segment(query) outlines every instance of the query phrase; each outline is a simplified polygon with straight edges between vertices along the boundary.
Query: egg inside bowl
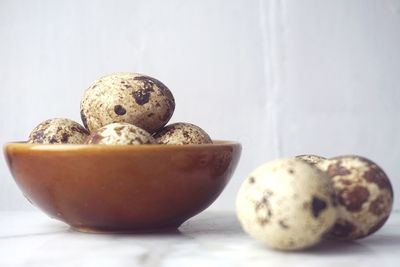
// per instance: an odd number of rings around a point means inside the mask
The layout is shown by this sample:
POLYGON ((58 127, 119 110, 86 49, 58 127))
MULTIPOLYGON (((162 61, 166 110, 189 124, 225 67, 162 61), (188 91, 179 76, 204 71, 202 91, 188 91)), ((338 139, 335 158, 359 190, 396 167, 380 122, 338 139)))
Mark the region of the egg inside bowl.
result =
POLYGON ((9 168, 17 184, 29 201, 50 216, 66 223, 75 229, 86 232, 130 232, 155 230, 163 228, 179 227, 183 222, 207 208, 219 196, 235 170, 241 153, 241 144, 230 141, 214 141, 213 144, 189 145, 75 145, 66 144, 52 145, 17 143, 8 143, 4 145, 4 151, 9 168))

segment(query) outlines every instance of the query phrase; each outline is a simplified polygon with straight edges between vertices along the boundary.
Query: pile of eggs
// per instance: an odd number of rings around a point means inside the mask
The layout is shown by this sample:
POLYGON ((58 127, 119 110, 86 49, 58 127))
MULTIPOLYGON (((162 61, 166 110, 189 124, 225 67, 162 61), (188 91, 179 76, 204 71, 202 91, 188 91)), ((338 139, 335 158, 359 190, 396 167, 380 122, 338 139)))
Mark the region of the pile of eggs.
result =
MULTIPOLYGON (((242 184, 236 199, 237 216, 243 228, 249 235, 275 249, 288 250, 300 250, 316 245, 324 238, 334 238, 346 240, 353 240, 365 237, 374 233, 385 223, 389 216, 393 205, 393 191, 390 181, 382 169, 375 163, 363 157, 353 155, 336 157, 328 159, 313 155, 302 155, 296 157, 276 160, 262 165, 251 173, 242 184)), ((213 143, 208 134, 198 126, 188 123, 176 123, 165 126, 172 116, 175 108, 175 100, 170 90, 162 83, 155 78, 135 73, 116 73, 99 78, 85 91, 81 101, 80 110, 83 126, 73 120, 62 118, 49 119, 35 127, 28 138, 28 143, 43 144, 88 144, 123 145, 159 144, 173 144, 180 145, 213 143)))
POLYGON ((171 92, 165 85, 155 78, 135 73, 116 73, 99 78, 85 91, 81 100, 80 111, 83 126, 73 120, 62 118, 49 119, 36 126, 29 136, 28 143, 49 144, 99 144, 122 145, 158 144, 173 144, 180 145, 213 143, 207 132, 197 126, 189 123, 176 123, 165 126, 172 116, 175 108, 175 101, 171 92))
POLYGON ((275 249, 284 250, 301 250, 315 245, 325 238, 330 238, 346 240, 353 240, 365 237, 374 233, 385 223, 389 216, 393 205, 393 191, 390 181, 382 169, 375 163, 363 157, 354 155, 336 157, 328 159, 312 155, 303 155, 295 157, 276 160, 262 165, 253 171, 245 180, 241 186, 236 199, 237 216, 243 228, 250 236, 275 249))

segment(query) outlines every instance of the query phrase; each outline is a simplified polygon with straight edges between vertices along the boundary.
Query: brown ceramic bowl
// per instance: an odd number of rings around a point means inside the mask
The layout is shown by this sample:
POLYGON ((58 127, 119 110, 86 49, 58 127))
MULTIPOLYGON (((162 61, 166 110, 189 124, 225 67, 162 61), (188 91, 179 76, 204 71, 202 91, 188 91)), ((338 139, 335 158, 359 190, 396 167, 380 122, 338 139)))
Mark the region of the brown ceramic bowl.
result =
POLYGON ((92 145, 49 145, 18 143, 9 143, 4 146, 7 163, 16 182, 28 200, 50 216, 65 222, 77 230, 98 232, 105 231, 117 232, 124 231, 146 231, 169 227, 179 227, 184 221, 205 209, 219 196, 232 175, 240 157, 241 147, 239 143, 227 141, 215 141, 215 144, 195 145, 150 145, 128 146, 92 145))

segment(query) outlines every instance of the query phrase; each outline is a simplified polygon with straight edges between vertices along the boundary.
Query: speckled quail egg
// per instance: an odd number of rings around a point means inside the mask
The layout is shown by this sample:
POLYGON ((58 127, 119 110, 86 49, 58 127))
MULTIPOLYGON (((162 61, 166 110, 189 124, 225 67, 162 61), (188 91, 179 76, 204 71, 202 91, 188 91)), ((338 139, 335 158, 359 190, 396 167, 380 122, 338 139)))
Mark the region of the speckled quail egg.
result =
POLYGON ((113 123, 102 127, 91 133, 89 137, 86 141, 87 144, 99 144, 122 145, 133 145, 150 144, 154 144, 155 142, 154 138, 150 134, 144 130, 134 125, 127 123, 113 123))
POLYGON ((321 162, 322 161, 326 160, 326 158, 316 155, 310 154, 305 154, 303 155, 299 155, 295 157, 295 158, 306 161, 308 163, 315 165, 321 162))
POLYGON ((180 122, 182 123, 177 123, 171 124, 165 127, 154 135, 155 138, 158 144, 164 144, 185 145, 190 144, 208 144, 213 142, 210 137, 204 130, 197 126, 189 123, 184 123, 180 122))
POLYGON ((388 178, 382 169, 373 162, 365 158, 353 155, 355 156, 341 156, 326 160, 317 165, 326 172, 331 181, 336 193, 338 202, 338 218, 330 234, 334 238, 351 240, 365 237, 373 233, 383 226, 390 214, 393 203, 393 192, 391 184, 388 178))
POLYGON ((36 126, 30 134, 28 139, 28 143, 49 144, 80 144, 84 143, 85 139, 90 133, 82 126, 78 123, 72 120, 63 118, 53 118, 45 121, 36 126))
POLYGON ((84 93, 81 103, 81 117, 85 127, 91 131, 95 130, 108 124, 115 122, 124 122, 133 124, 151 133, 162 128, 170 120, 175 108, 175 101, 173 96, 169 89, 161 82, 151 77, 135 73, 117 73, 105 76, 95 81, 84 93))
POLYGON ((252 172, 242 184, 238 193, 236 201, 237 216, 244 230, 252 237, 273 248, 283 250, 298 250, 307 248, 318 243, 334 224, 336 217, 336 211, 333 198, 333 190, 325 173, 313 166, 301 160, 292 158, 273 161, 262 165, 252 172))

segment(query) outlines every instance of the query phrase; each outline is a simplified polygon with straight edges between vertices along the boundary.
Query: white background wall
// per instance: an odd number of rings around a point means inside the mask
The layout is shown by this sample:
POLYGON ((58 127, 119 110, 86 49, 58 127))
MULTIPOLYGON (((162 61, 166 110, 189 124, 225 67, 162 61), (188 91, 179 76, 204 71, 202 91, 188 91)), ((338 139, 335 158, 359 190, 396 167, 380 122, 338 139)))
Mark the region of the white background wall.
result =
MULTIPOLYGON (((400 191, 400 0, 346 0, 324 1, 314 0, 290 1, 284 0, 256 1, 246 0, 224 1, 220 0, 194 1, 177 0, 161 1, 23 1, 0 0, 0 142, 26 139, 31 129, 42 120, 53 117, 68 117, 79 121, 79 103, 83 90, 95 79, 104 74, 119 71, 136 71, 156 77, 168 85, 176 97, 177 107, 172 121, 188 121, 200 125, 216 139, 239 140, 243 146, 243 154, 237 170, 228 187, 212 207, 233 209, 235 195, 241 182, 250 171, 260 164, 274 158, 309 153, 327 156, 354 153, 369 157, 383 167, 392 180, 396 196, 400 191)), ((16 187, 2 158, 0 164, 0 210, 32 209, 16 187)), ((400 202, 396 199, 395 207, 400 210, 400 202)))

